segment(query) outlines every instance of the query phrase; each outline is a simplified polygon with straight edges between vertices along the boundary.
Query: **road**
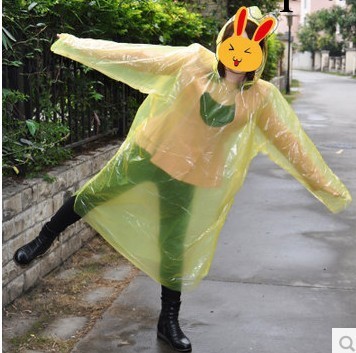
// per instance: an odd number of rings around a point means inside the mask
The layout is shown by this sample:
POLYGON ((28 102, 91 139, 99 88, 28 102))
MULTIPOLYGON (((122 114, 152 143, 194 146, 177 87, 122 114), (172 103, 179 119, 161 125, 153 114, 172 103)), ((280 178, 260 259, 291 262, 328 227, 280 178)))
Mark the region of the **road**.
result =
MULTIPOLYGON (((215 258, 209 275, 195 292, 184 294, 181 321, 182 326, 192 341, 194 353, 274 353, 331 352, 331 328, 336 327, 356 327, 356 209, 355 202, 345 211, 336 215, 332 214, 289 175, 263 156, 258 156, 253 162, 245 184, 239 193, 221 234, 215 258)), ((330 166, 356 197, 356 80, 322 73, 294 72, 292 76, 301 82, 300 94, 293 105, 305 129, 315 143, 330 166)), ((159 308, 159 287, 144 275, 139 275, 117 299, 94 328, 76 347, 73 352, 97 353, 128 352, 149 352, 156 353, 171 352, 166 345, 156 340, 155 329, 159 308)))

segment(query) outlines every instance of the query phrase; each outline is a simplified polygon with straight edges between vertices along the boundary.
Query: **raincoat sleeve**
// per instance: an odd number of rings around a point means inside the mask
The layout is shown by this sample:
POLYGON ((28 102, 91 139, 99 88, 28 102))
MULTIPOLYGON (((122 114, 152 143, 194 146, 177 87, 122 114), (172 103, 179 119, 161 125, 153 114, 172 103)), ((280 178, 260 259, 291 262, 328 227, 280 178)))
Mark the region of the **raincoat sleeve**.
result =
POLYGON ((100 72, 116 80, 127 84, 134 88, 139 90, 144 93, 157 93, 164 92, 167 82, 179 69, 189 57, 189 53, 194 48, 194 44, 189 47, 176 47, 145 44, 135 44, 119 43, 103 40, 82 38, 78 38, 69 34, 61 34, 58 40, 52 45, 51 50, 55 53, 79 62, 100 72))
POLYGON ((316 147, 304 131, 297 117, 289 104, 275 86, 271 85, 270 93, 259 118, 259 134, 260 140, 259 150, 266 154, 277 164, 286 170, 299 181, 332 212, 337 213, 346 207, 351 201, 351 196, 345 186, 326 164, 316 147))

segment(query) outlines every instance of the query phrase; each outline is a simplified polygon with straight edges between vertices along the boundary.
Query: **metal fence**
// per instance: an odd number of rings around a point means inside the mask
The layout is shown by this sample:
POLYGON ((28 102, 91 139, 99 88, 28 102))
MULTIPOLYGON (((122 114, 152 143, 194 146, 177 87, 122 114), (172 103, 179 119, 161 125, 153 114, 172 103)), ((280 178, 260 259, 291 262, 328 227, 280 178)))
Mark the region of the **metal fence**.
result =
POLYGON ((115 134, 121 137, 126 135, 138 106, 144 100, 144 95, 121 83, 115 81, 94 70, 90 70, 82 65, 67 59, 56 56, 47 49, 35 57, 23 59, 21 66, 3 64, 3 89, 18 90, 26 95, 28 99, 11 104, 11 109, 3 108, 3 123, 10 124, 17 119, 25 120, 33 119, 39 122, 44 121, 60 122, 70 128, 70 136, 66 141, 66 145, 73 147, 102 137, 109 134, 115 134))

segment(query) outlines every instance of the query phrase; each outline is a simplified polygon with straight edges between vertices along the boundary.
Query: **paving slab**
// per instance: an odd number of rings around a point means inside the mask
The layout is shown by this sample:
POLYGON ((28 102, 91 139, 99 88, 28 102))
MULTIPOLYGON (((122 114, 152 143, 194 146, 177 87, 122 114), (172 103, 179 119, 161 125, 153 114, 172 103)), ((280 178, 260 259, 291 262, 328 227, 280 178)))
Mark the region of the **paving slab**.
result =
POLYGON ((21 315, 15 315, 10 317, 3 317, 2 326, 2 337, 1 344, 2 352, 6 353, 11 351, 12 346, 10 342, 13 338, 19 337, 24 335, 31 329, 38 319, 39 318, 33 317, 24 317, 21 315))
POLYGON ((3 320, 2 329, 2 336, 5 338, 9 339, 20 336, 24 335, 35 323, 38 319, 39 318, 33 317, 26 318, 19 315, 17 315, 11 318, 6 318, 6 320, 3 320))
POLYGON ((100 287, 89 292, 83 296, 83 300, 91 304, 94 304, 103 300, 107 299, 113 293, 115 289, 112 287, 100 287))
POLYGON ((51 337, 62 339, 64 340, 69 339, 76 335, 76 333, 84 327, 87 321, 87 317, 80 317, 72 316, 70 317, 58 318, 44 331, 43 336, 53 338, 51 337))
POLYGON ((120 281, 121 281, 127 278, 127 277, 130 273, 133 267, 130 265, 126 265, 126 264, 118 267, 109 269, 104 273, 103 278, 107 280, 120 281))

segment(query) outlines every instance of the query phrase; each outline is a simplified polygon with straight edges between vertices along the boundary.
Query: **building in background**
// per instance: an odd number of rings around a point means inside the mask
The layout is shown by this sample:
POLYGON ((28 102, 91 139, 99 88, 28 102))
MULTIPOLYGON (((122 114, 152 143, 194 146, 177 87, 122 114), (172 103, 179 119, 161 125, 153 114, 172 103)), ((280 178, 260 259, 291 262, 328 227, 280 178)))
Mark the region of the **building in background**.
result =
MULTIPOLYGON (((293 22, 291 30, 293 53, 290 65, 296 69, 330 71, 335 71, 348 74, 355 74, 356 68, 356 48, 353 48, 351 42, 345 45, 345 55, 334 57, 330 57, 329 52, 325 50, 315 53, 314 58, 310 52, 298 52, 295 48, 298 43, 298 38, 297 34, 298 30, 305 22, 307 16, 323 9, 329 9, 335 6, 346 7, 346 0, 289 0, 290 8, 293 12, 293 22)), ((285 13, 282 13, 279 19, 279 25, 277 31, 281 40, 285 43, 287 49, 288 41, 288 31, 287 18, 285 13)), ((342 40, 338 26, 336 27, 336 40, 342 40)), ((287 61, 284 59, 281 72, 285 72, 287 69, 287 61)), ((283 2, 281 2, 280 8, 283 9, 283 2)), ((284 57, 287 58, 287 51, 284 57)))
POLYGON ((301 0, 301 4, 300 13, 301 19, 300 23, 303 24, 306 16, 309 14, 313 13, 322 9, 328 9, 334 6, 342 6, 342 7, 346 6, 346 4, 345 0, 301 0))

